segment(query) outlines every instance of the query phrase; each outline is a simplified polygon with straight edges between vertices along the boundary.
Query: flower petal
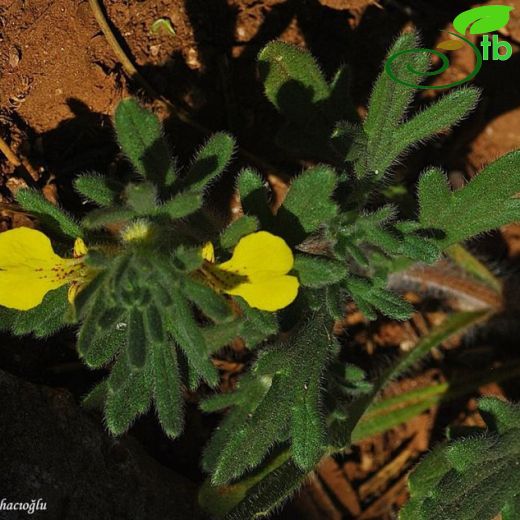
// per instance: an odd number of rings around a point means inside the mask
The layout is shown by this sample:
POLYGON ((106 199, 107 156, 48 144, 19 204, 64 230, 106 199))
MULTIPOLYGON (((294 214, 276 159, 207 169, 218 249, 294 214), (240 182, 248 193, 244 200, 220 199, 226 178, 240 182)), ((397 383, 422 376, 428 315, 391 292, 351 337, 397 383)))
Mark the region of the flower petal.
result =
POLYGON ((27 310, 37 306, 41 303, 46 293, 62 286, 81 276, 80 272, 82 267, 78 260, 64 259, 54 253, 51 243, 47 236, 37 230, 23 227, 0 233, 0 305, 10 308, 21 310, 27 310))
POLYGON ((74 245, 73 253, 73 257, 78 258, 86 255, 88 251, 87 247, 84 242, 81 238, 76 238, 74 245))
POLYGON ((54 253, 50 240, 45 234, 33 229, 25 227, 21 227, 0 233, 0 270, 5 270, 24 267, 36 269, 39 268, 49 268, 62 260, 59 256, 54 253))
POLYGON ((283 308, 291 304, 298 294, 299 282, 295 276, 275 276, 269 279, 262 281, 242 283, 228 290, 224 290, 227 294, 241 296, 250 306, 258 309, 272 312, 283 308))
POLYGON ((283 239, 270 233, 264 231, 260 231, 246 236, 240 240, 235 248, 231 259, 219 265, 220 269, 238 274, 246 277, 252 282, 256 279, 268 280, 277 275, 283 275, 287 273, 292 269, 294 262, 292 251, 283 239))
POLYGON ((201 252, 203 259, 211 263, 215 263, 215 256, 214 247, 212 243, 208 242, 204 244, 204 245, 201 252))
POLYGON ((6 307, 24 311, 38 306, 42 301, 46 293, 59 287, 68 282, 49 278, 39 278, 34 275, 34 270, 22 269, 15 270, 0 271, 0 305, 6 307))

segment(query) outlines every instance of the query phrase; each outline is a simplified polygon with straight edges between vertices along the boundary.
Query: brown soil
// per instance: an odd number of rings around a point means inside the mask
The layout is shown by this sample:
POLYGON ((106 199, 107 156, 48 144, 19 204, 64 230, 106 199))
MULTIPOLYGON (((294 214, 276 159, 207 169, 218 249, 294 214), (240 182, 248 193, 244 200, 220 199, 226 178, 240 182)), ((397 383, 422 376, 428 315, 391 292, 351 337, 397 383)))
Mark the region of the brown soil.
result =
MULTIPOLYGON (((105 12, 120 42, 141 73, 160 95, 188 109, 195 121, 212 131, 226 128, 237 135, 240 145, 261 159, 263 173, 276 183, 276 172, 294 173, 301 167, 274 145, 272 137, 281 120, 261 94, 255 60, 257 53, 266 42, 278 38, 310 48, 329 75, 344 61, 353 64, 353 92, 361 111, 387 49, 399 31, 413 22, 421 28, 425 45, 431 47, 458 12, 473 5, 470 0, 429 2, 358 0, 170 0, 123 1, 104 0, 105 12), (152 23, 161 17, 169 20, 176 34, 151 32, 152 23)), ((87 1, 61 0, 0 0, 0 133, 20 156, 27 159, 39 172, 36 182, 0 156, 0 228, 26 224, 28 217, 4 206, 21 185, 35 182, 51 198, 57 198, 66 206, 79 202, 70 194, 70 183, 75 173, 95 169, 106 172, 113 167, 117 150, 109 121, 116 103, 125 96, 136 95, 161 113, 177 154, 185 162, 204 136, 178 119, 127 77, 97 24, 87 1)), ((382 519, 390 518, 406 498, 405 474, 429 447, 432 440, 442 438, 442 427, 452 418, 475 420, 474 402, 459 406, 465 417, 455 417, 452 409, 433 410, 386 434, 360 444, 349 458, 324 461, 313 480, 280 517, 382 519)), ((516 54, 507 62, 488 62, 474 82, 484 90, 478 110, 456 130, 423 148, 403 169, 403 178, 413 186, 421 169, 427 164, 438 164, 456 176, 471 177, 481 166, 520 145, 520 0, 501 0, 517 9, 504 37, 512 43, 516 54)), ((48 343, 8 343, 0 359, 2 368, 31 381, 69 389, 78 398, 100 374, 85 374, 75 356, 72 337, 48 343)), ((187 434, 171 445, 158 430, 153 416, 138 422, 131 433, 157 461, 196 482, 202 480, 197 461, 200 449, 215 421, 189 409, 187 434)), ((375 353, 384 358, 415 341, 436 318, 426 306, 410 325, 381 322, 367 327, 359 314, 350 314, 344 328, 361 359, 375 353)), ((501 272, 512 272, 520 252, 520 227, 511 225, 501 236, 498 232, 474 245, 501 272)), ((441 379, 445 351, 437 353, 433 368, 419 377, 402 380, 391 392, 441 379)), ((460 53, 445 78, 463 77, 472 65, 470 55, 460 53)), ((232 193, 232 180, 217 185, 218 205, 227 211, 232 193)), ((243 367, 235 360, 220 360, 227 381, 243 367)), ((503 394, 499 387, 485 390, 503 394)))

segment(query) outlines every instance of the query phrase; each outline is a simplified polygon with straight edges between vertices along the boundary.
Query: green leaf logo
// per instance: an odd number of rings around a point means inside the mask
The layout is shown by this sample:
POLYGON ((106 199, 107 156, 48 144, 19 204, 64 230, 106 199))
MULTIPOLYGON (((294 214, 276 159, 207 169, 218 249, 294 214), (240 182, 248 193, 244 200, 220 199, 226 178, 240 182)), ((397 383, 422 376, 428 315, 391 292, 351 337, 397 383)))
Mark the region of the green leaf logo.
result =
POLYGON ((510 17, 510 13, 513 7, 500 5, 487 5, 465 11, 457 16, 453 22, 455 28, 460 34, 465 34, 468 28, 470 28, 470 34, 483 34, 499 30, 509 22, 510 17))

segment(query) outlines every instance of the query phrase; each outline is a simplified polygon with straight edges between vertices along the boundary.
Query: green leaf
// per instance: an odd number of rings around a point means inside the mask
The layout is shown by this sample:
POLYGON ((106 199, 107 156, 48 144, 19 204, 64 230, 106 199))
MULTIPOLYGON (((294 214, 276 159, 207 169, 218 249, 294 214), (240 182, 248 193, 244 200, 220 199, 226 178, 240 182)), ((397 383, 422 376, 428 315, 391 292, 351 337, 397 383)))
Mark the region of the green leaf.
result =
POLYGON ((136 212, 130 208, 113 206, 113 207, 102 208, 91 211, 83 218, 82 223, 87 229, 99 229, 109 225, 128 221, 136 216, 136 212))
POLYGON ((188 277, 184 277, 181 282, 181 292, 190 300, 197 305, 206 316, 217 322, 229 321, 233 317, 231 307, 225 299, 211 288, 188 277))
POLYGON ((176 32, 174 28, 170 19, 168 18, 157 18, 152 24, 150 28, 150 32, 154 34, 159 34, 162 32, 171 36, 176 36, 176 32))
POLYGON ((318 165, 305 171, 293 181, 281 208, 277 211, 277 228, 290 244, 298 244, 308 235, 336 216, 337 207, 331 198, 336 187, 337 177, 333 169, 324 165, 318 165))
POLYGON ((341 285, 331 285, 327 287, 326 292, 325 304, 328 312, 331 317, 336 320, 342 319, 345 315, 345 299, 341 289, 341 285))
POLYGON ((403 233, 401 248, 402 254, 410 259, 431 264, 435 262, 439 257, 441 252, 434 240, 425 237, 418 233, 420 226, 419 222, 411 221, 401 221, 396 224, 395 227, 398 231, 403 233))
POLYGON ((100 383, 94 386, 94 388, 86 395, 82 398, 81 403, 85 409, 94 411, 98 412, 102 412, 104 409, 108 392, 108 385, 106 379, 100 383))
POLYGON ((256 172, 251 169, 246 168, 239 173, 238 180, 238 187, 241 203, 245 214, 258 217, 261 223, 263 228, 269 229, 273 222, 274 218, 268 202, 268 195, 263 180, 256 172))
POLYGON ((354 162, 360 159, 366 151, 367 143, 367 137, 363 130, 359 125, 351 123, 347 121, 338 121, 331 135, 332 144, 334 147, 346 162, 354 162))
POLYGON ((354 438, 359 438, 363 431, 363 425, 358 429, 360 421, 371 408, 377 397, 387 385, 425 358, 432 350, 455 335, 459 335, 469 328, 474 326, 487 317, 487 310, 478 312, 460 312, 450 315, 440 324, 436 326, 425 336, 421 339, 415 347, 402 356, 379 376, 368 393, 364 392, 359 398, 352 402, 348 401, 345 407, 338 402, 339 410, 344 409, 345 417, 341 420, 337 420, 331 423, 329 427, 330 443, 342 451, 352 443, 354 438))
POLYGON ((138 307, 133 307, 129 313, 129 320, 127 330, 127 349, 128 361, 131 367, 138 369, 144 367, 146 359, 147 335, 145 332, 144 319, 143 321, 142 309, 138 307))
MULTIPOLYGON (((237 391, 230 393, 215 395, 204 401, 201 405, 201 409, 208 412, 219 410, 230 406, 235 405, 232 413, 227 414, 225 418, 220 424, 219 428, 213 431, 211 440, 205 448, 202 460, 202 467, 204 471, 212 473, 215 469, 222 454, 222 451, 226 444, 230 441, 230 437, 235 435, 242 424, 242 422, 247 420, 248 415, 254 411, 269 389, 272 381, 267 377, 261 380, 253 377, 249 374, 246 374, 239 379, 237 386, 237 391)), ((231 467, 228 471, 232 471, 231 467)))
POLYGON ((171 298, 166 308, 161 305, 159 301, 151 301, 146 307, 143 314, 145 333, 146 331, 147 346, 153 345, 155 343, 162 343, 166 341, 166 337, 162 318, 162 314, 168 311, 168 307, 171 305, 171 298))
POLYGON ((306 51, 295 46, 281 42, 271 42, 261 51, 258 57, 260 72, 267 98, 275 105, 277 109, 290 119, 296 122, 307 123, 308 106, 326 100, 330 95, 330 89, 314 58, 306 51))
POLYGON ((195 212, 201 208, 203 202, 201 193, 184 192, 178 194, 160 206, 156 211, 160 214, 166 214, 173 219, 179 219, 187 216, 195 212))
POLYGON ((383 171, 387 170, 404 151, 414 144, 422 142, 440 132, 450 128, 466 117, 475 107, 481 94, 478 89, 470 87, 454 90, 414 116, 409 120, 399 125, 394 134, 385 157, 379 162, 379 168, 383 171))
POLYGON ((86 357, 91 349, 100 337, 104 336, 104 329, 108 323, 103 323, 104 318, 111 312, 111 308, 106 286, 99 284, 95 284, 91 286, 92 292, 86 303, 80 307, 76 307, 78 313, 83 319, 78 335, 77 346, 78 351, 81 357, 86 357))
MULTIPOLYGON (((175 251, 175 266, 182 271, 188 272, 192 272, 199 268, 203 264, 203 259, 201 253, 201 247, 193 247, 179 246, 175 251)), ((167 276, 172 277, 172 273, 167 276)))
POLYGON ((74 220, 74 219, 62 210, 48 201, 41 192, 31 189, 22 189, 17 192, 16 197, 17 201, 23 209, 29 212, 40 220, 42 224, 51 230, 62 235, 73 238, 82 237, 83 233, 82 229, 74 220))
POLYGON ((0 306, 0 332, 6 332, 10 331, 13 325, 17 315, 20 311, 6 307, 0 306))
MULTIPOLYGON (((110 432, 114 435, 120 435, 127 431, 136 417, 146 412, 150 406, 152 393, 149 377, 147 377, 145 369, 135 371, 126 366, 118 385, 110 387, 110 379, 105 408, 105 417, 107 426, 110 432)), ((121 356, 117 363, 126 363, 125 356, 121 356)), ((112 370, 111 379, 114 374, 115 368, 112 370)))
POLYGON ((510 507, 516 499, 520 483, 520 470, 518 464, 520 453, 520 408, 511 406, 506 412, 507 405, 501 403, 495 398, 487 398, 484 402, 486 413, 493 419, 497 414, 501 417, 493 422, 502 422, 502 430, 494 430, 490 423, 488 432, 463 438, 441 446, 428 454, 409 477, 411 499, 401 512, 400 520, 436 520, 440 518, 448 518, 452 520, 491 520, 497 516, 504 507, 510 507))
MULTIPOLYGON (((90 339, 89 346, 83 357, 84 362, 91 368, 100 368, 106 365, 125 347, 126 341, 126 332, 123 326, 117 324, 111 328, 103 330, 103 334, 97 335, 90 339)), ((128 325, 124 322, 120 322, 125 326, 128 325)))
POLYGON ((438 239, 439 244, 444 248, 503 225, 520 220, 520 201, 514 197, 520 190, 520 175, 516 174, 520 168, 520 151, 515 151, 504 156, 487 166, 464 187, 454 192, 450 190, 446 176, 439 169, 430 169, 423 174, 419 182, 420 223, 425 227, 440 230, 445 233, 444 237, 438 239))
POLYGON ((239 318, 230 322, 220 323, 204 327, 202 331, 204 337, 208 348, 208 353, 213 353, 228 345, 236 338, 240 335, 241 328, 243 323, 239 318))
MULTIPOLYGON (((266 402, 267 397, 256 404, 249 417, 244 417, 242 422, 233 433, 226 429, 230 433, 226 444, 222 447, 216 464, 212 470, 212 483, 217 485, 226 483, 244 474, 247 470, 252 469, 259 465, 268 451, 273 445, 276 439, 283 435, 286 424, 285 414, 288 413, 287 402, 283 395, 285 389, 279 377, 275 379, 269 390, 269 398, 266 402), (273 410, 274 402, 277 402, 277 411, 273 410)), ((243 417, 243 412, 240 410, 236 413, 243 417)))
POLYGON ((125 196, 127 205, 139 215, 147 215, 152 213, 156 210, 158 198, 158 195, 156 186, 149 182, 142 182, 138 183, 129 183, 125 189, 124 196, 125 196))
POLYGON ((165 326, 175 339, 178 344, 184 352, 191 368, 207 382, 211 386, 215 386, 218 381, 218 374, 209 357, 206 344, 199 325, 193 316, 189 305, 184 296, 178 291, 171 291, 172 305, 168 313, 164 316, 165 326))
MULTIPOLYGON (((94 297, 103 287, 109 276, 109 270, 101 272, 77 294, 74 300, 74 306, 75 314, 80 318, 84 318, 92 307, 93 302, 95 301, 94 297)), ((121 257, 116 260, 116 266, 124 259, 121 257)))
POLYGON ((278 468, 268 474, 246 492, 246 496, 225 516, 226 520, 248 520, 252 518, 259 518, 268 516, 285 502, 303 483, 308 475, 293 460, 289 460, 278 468))
POLYGON ((334 284, 345 278, 347 272, 345 266, 340 262, 322 257, 298 254, 295 258, 294 268, 299 280, 302 285, 314 288, 318 288, 334 284))
POLYGON ((360 311, 364 314, 367 319, 376 319, 375 309, 390 318, 398 320, 405 320, 409 318, 413 311, 413 306, 394 293, 378 286, 368 279, 355 276, 349 276, 346 283, 346 287, 360 311))
POLYGON ((65 326, 65 315, 69 307, 67 296, 67 286, 61 287, 46 294, 41 304, 34 308, 26 311, 14 311, 7 309, 12 321, 10 328, 14 334, 19 336, 33 333, 36 338, 43 338, 52 335, 65 326))
POLYGON ((520 430, 520 404, 512 404, 502 400, 491 397, 484 397, 479 400, 479 410, 486 423, 491 430, 500 434, 504 434, 513 429, 520 430))
POLYGON ((253 216, 243 215, 229 225, 222 233, 220 237, 220 246, 224 249, 230 249, 234 247, 242 237, 257 231, 259 227, 259 222, 257 218, 253 216))
POLYGON ((330 148, 329 136, 336 120, 351 114, 351 105, 347 99, 348 93, 342 92, 340 101, 338 91, 345 87, 345 74, 339 73, 334 80, 334 98, 332 91, 311 54, 303 49, 281 42, 271 42, 259 53, 259 68, 267 97, 286 118, 286 120, 276 136, 276 143, 299 157, 308 157, 326 161, 337 158, 334 149, 330 148))
MULTIPOLYGON (((317 462, 322 454, 325 431, 321 409, 320 379, 335 344, 326 327, 327 318, 322 314, 318 314, 294 331, 287 343, 278 343, 262 353, 252 370, 253 376, 246 376, 231 401, 226 401, 235 405, 208 446, 205 465, 211 472, 213 484, 222 484, 239 477, 246 471, 258 466, 272 446, 292 435, 292 449, 297 465, 308 470, 317 462), (287 421, 291 417, 289 432, 287 421)), ((219 406, 225 403, 219 400, 219 406)))
POLYGON ((251 308, 245 301, 240 298, 234 298, 244 316, 240 330, 240 335, 245 342, 247 348, 252 349, 260 343, 278 332, 278 323, 276 315, 274 313, 262 311, 257 309, 251 308))
POLYGON ((103 207, 109 207, 116 203, 118 196, 118 191, 115 185, 108 177, 94 173, 80 174, 74 181, 74 187, 77 192, 88 200, 97 204, 103 207))
POLYGON ((116 109, 114 121, 117 137, 121 148, 139 174, 159 187, 171 185, 176 176, 175 165, 170 157, 170 151, 162 133, 162 127, 156 116, 142 107, 133 99, 125 99, 119 103, 116 109))
POLYGON ((464 35, 469 27, 470 29, 470 34, 482 34, 497 31, 509 23, 510 13, 514 8, 506 5, 489 5, 475 8, 460 13, 453 21, 454 28, 460 33, 464 35))
POLYGON ((230 162, 234 152, 235 146, 235 139, 230 135, 224 132, 220 132, 213 135, 201 149, 196 156, 194 161, 186 176, 181 183, 183 188, 189 191, 200 193, 207 189, 211 183, 221 175, 230 162))
MULTIPOLYGON (((199 503, 204 511, 213 517, 220 519, 224 517, 232 509, 243 501, 246 497, 250 498, 250 491, 260 482, 270 478, 271 474, 288 460, 290 456, 289 450, 285 449, 279 453, 274 454, 266 465, 259 468, 243 479, 235 483, 221 487, 212 486, 209 480, 206 480, 201 487, 199 493, 199 503)), ((254 509, 246 507, 246 514, 248 514, 254 509)), ((306 474, 300 470, 300 473, 306 474)), ((239 512, 235 509, 235 513, 239 512)))
POLYGON ((182 433, 184 421, 183 414, 183 402, 181 388, 181 382, 177 360, 177 354, 174 346, 165 342, 155 344, 151 352, 153 366, 154 388, 154 396, 155 404, 161 425, 168 436, 173 439, 182 433))
MULTIPOLYGON (((368 138, 366 154, 362 164, 358 164, 356 169, 358 177, 373 174, 376 178, 380 178, 386 173, 387 155, 392 146, 394 138, 394 133, 401 122, 416 90, 393 80, 383 70, 376 82, 369 101, 368 114, 363 126, 368 138)), ((403 81, 418 85, 427 71, 429 63, 425 53, 415 52, 403 54, 394 62, 394 74, 403 81), (415 70, 418 74, 411 72, 415 70)), ((399 37, 388 55, 391 56, 402 51, 414 49, 419 46, 418 37, 413 33, 408 33, 399 37)))
POLYGON ((315 379, 304 384, 304 387, 300 393, 297 403, 293 406, 291 418, 292 453, 294 460, 299 467, 308 471, 312 470, 319 461, 323 455, 325 442, 325 433, 320 406, 320 388, 319 379, 315 379))
POLYGON ((502 520, 515 520, 520 518, 520 494, 507 501, 504 507, 501 512, 502 516, 502 520))

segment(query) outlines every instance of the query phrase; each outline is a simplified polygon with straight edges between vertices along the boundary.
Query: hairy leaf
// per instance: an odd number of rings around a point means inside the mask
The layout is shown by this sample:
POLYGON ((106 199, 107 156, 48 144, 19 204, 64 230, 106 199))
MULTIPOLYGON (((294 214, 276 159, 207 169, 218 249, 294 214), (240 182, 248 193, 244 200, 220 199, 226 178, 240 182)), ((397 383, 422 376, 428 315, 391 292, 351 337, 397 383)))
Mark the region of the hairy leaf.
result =
POLYGON ((347 272, 343 263, 328 258, 306 255, 296 255, 294 267, 300 282, 303 286, 318 288, 334 284, 345 278, 347 272))
POLYGON ((159 187, 168 186, 173 182, 176 176, 175 166, 170 156, 170 151, 162 133, 162 127, 156 116, 142 107, 133 99, 125 99, 117 106, 114 119, 115 129, 119 143, 123 151, 139 174, 159 187))
POLYGON ((181 182, 183 188, 193 192, 203 192, 214 180, 220 176, 228 165, 232 157, 235 146, 235 139, 226 133, 221 132, 213 135, 201 149, 195 159, 185 178, 181 182))
POLYGON ((22 208, 39 218, 43 225, 47 227, 51 230, 57 233, 68 237, 75 238, 83 236, 83 232, 80 226, 76 223, 72 217, 46 199, 41 192, 31 189, 21 189, 16 195, 16 199, 22 208))
POLYGON ((439 242, 443 249, 479 234, 499 227, 506 224, 520 220, 520 201, 514 197, 520 190, 520 177, 517 173, 520 169, 520 151, 515 151, 504 156, 487 166, 464 187, 454 192, 450 190, 446 176, 439 170, 434 168, 427 171, 422 175, 419 184, 420 222, 425 227, 440 230, 446 234, 439 242))
POLYGON ((181 388, 181 382, 177 359, 177 354, 174 346, 165 342, 155 344, 151 352, 153 368, 154 388, 154 398, 155 404, 161 425, 168 436, 172 438, 179 436, 182 432, 184 420, 183 419, 183 404, 181 388))
POLYGON ((114 183, 108 177, 94 173, 86 173, 78 176, 74 181, 74 186, 77 192, 87 199, 101 206, 106 207, 113 205, 117 201, 118 191, 114 183))
POLYGON ((305 171, 293 181, 281 208, 277 211, 277 229, 284 230, 280 232, 289 243, 298 244, 308 235, 335 217, 337 213, 337 207, 331 198, 336 187, 337 178, 333 169, 327 166, 319 165, 305 171))
POLYGON ((436 520, 440 518, 448 518, 452 520, 493 520, 503 509, 510 510, 516 507, 520 478, 518 462, 520 455, 520 412, 518 406, 508 405, 495 398, 485 398, 480 401, 480 407, 489 428, 487 432, 459 439, 440 446, 427 455, 409 477, 409 483, 411 498, 400 514, 401 520, 436 520), (495 428, 496 424, 500 424, 500 429, 495 428))

